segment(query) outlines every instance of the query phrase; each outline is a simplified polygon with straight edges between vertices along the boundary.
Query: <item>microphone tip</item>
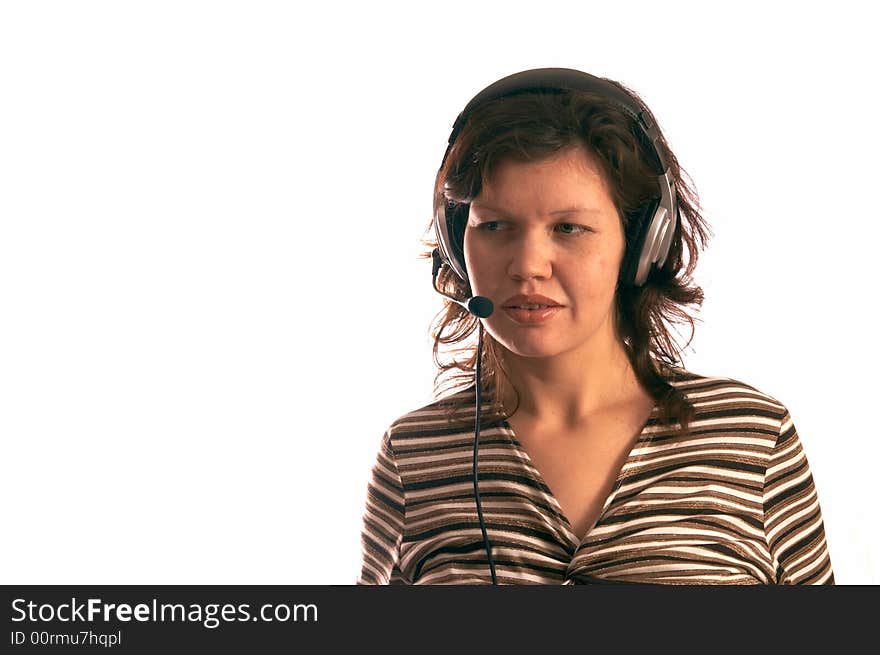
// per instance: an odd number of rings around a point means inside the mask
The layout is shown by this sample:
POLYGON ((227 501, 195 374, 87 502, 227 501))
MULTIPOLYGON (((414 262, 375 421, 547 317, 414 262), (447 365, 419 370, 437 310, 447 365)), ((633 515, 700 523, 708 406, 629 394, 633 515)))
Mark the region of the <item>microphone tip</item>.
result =
POLYGON ((482 296, 473 296, 468 302, 468 311, 472 314, 480 318, 487 318, 494 312, 494 306, 491 300, 482 296))

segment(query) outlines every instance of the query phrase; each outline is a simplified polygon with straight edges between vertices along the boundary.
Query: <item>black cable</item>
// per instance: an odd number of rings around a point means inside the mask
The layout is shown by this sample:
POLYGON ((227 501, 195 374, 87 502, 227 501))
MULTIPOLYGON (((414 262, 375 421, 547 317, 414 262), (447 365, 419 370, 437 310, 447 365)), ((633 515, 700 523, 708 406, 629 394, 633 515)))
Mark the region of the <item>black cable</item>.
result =
POLYGON ((483 332, 482 323, 478 321, 478 343, 476 377, 476 415, 473 460, 473 474, 474 490, 479 521, 486 550, 493 585, 498 585, 491 547, 483 517, 478 485, 478 468, 479 434, 481 407, 481 370, 482 348, 482 336, 483 332))

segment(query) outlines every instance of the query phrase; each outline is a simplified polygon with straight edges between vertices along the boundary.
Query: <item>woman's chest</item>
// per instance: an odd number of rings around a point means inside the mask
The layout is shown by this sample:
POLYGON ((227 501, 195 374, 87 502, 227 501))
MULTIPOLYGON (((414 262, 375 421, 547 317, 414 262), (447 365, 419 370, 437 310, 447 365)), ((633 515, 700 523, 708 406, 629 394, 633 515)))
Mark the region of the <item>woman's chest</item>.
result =
POLYGON ((583 538, 598 519, 642 430, 646 417, 641 411, 595 418, 575 428, 560 430, 548 430, 525 422, 509 421, 525 457, 535 471, 536 477, 544 483, 579 541, 583 538))
MULTIPOLYGON (((558 584, 564 581, 595 580, 678 582, 697 579, 740 584, 768 580, 773 571, 763 532, 761 496, 763 478, 760 452, 753 463, 743 460, 744 453, 725 435, 709 439, 703 434, 681 443, 672 432, 649 423, 633 447, 556 449, 533 443, 528 452, 509 425, 486 429, 480 435, 479 488, 487 533, 500 577, 510 583, 558 584)), ((406 492, 406 527, 401 548, 401 565, 405 578, 422 583, 484 584, 490 581, 484 541, 476 512, 472 471, 472 445, 462 438, 454 447, 435 449, 401 472, 406 492)))

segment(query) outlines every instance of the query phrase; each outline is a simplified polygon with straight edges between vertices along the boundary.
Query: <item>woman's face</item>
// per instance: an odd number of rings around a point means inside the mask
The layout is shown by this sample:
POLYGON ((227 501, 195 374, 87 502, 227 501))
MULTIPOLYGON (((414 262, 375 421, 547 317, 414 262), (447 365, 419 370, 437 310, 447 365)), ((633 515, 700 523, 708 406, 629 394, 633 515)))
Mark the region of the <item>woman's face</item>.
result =
POLYGON ((478 197, 472 201, 464 237, 465 260, 473 294, 491 298, 496 311, 483 323, 490 334, 509 351, 524 357, 549 357, 576 350, 599 352, 615 344, 613 320, 616 287, 625 244, 619 217, 599 168, 591 160, 584 149, 577 147, 537 162, 500 162, 478 197), (508 306, 525 304, 520 300, 508 300, 518 294, 540 294, 561 307, 544 310, 515 309, 508 306))

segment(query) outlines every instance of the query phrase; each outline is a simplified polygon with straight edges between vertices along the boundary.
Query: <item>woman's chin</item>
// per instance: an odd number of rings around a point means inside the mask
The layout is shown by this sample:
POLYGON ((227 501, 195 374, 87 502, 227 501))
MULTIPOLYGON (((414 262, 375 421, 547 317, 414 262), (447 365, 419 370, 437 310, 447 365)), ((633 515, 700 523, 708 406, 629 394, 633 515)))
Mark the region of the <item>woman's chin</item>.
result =
POLYGON ((519 357, 532 359, 553 357, 562 353, 565 349, 559 345, 546 342, 542 343, 529 343, 521 340, 516 342, 510 343, 501 342, 502 346, 513 355, 519 357))

